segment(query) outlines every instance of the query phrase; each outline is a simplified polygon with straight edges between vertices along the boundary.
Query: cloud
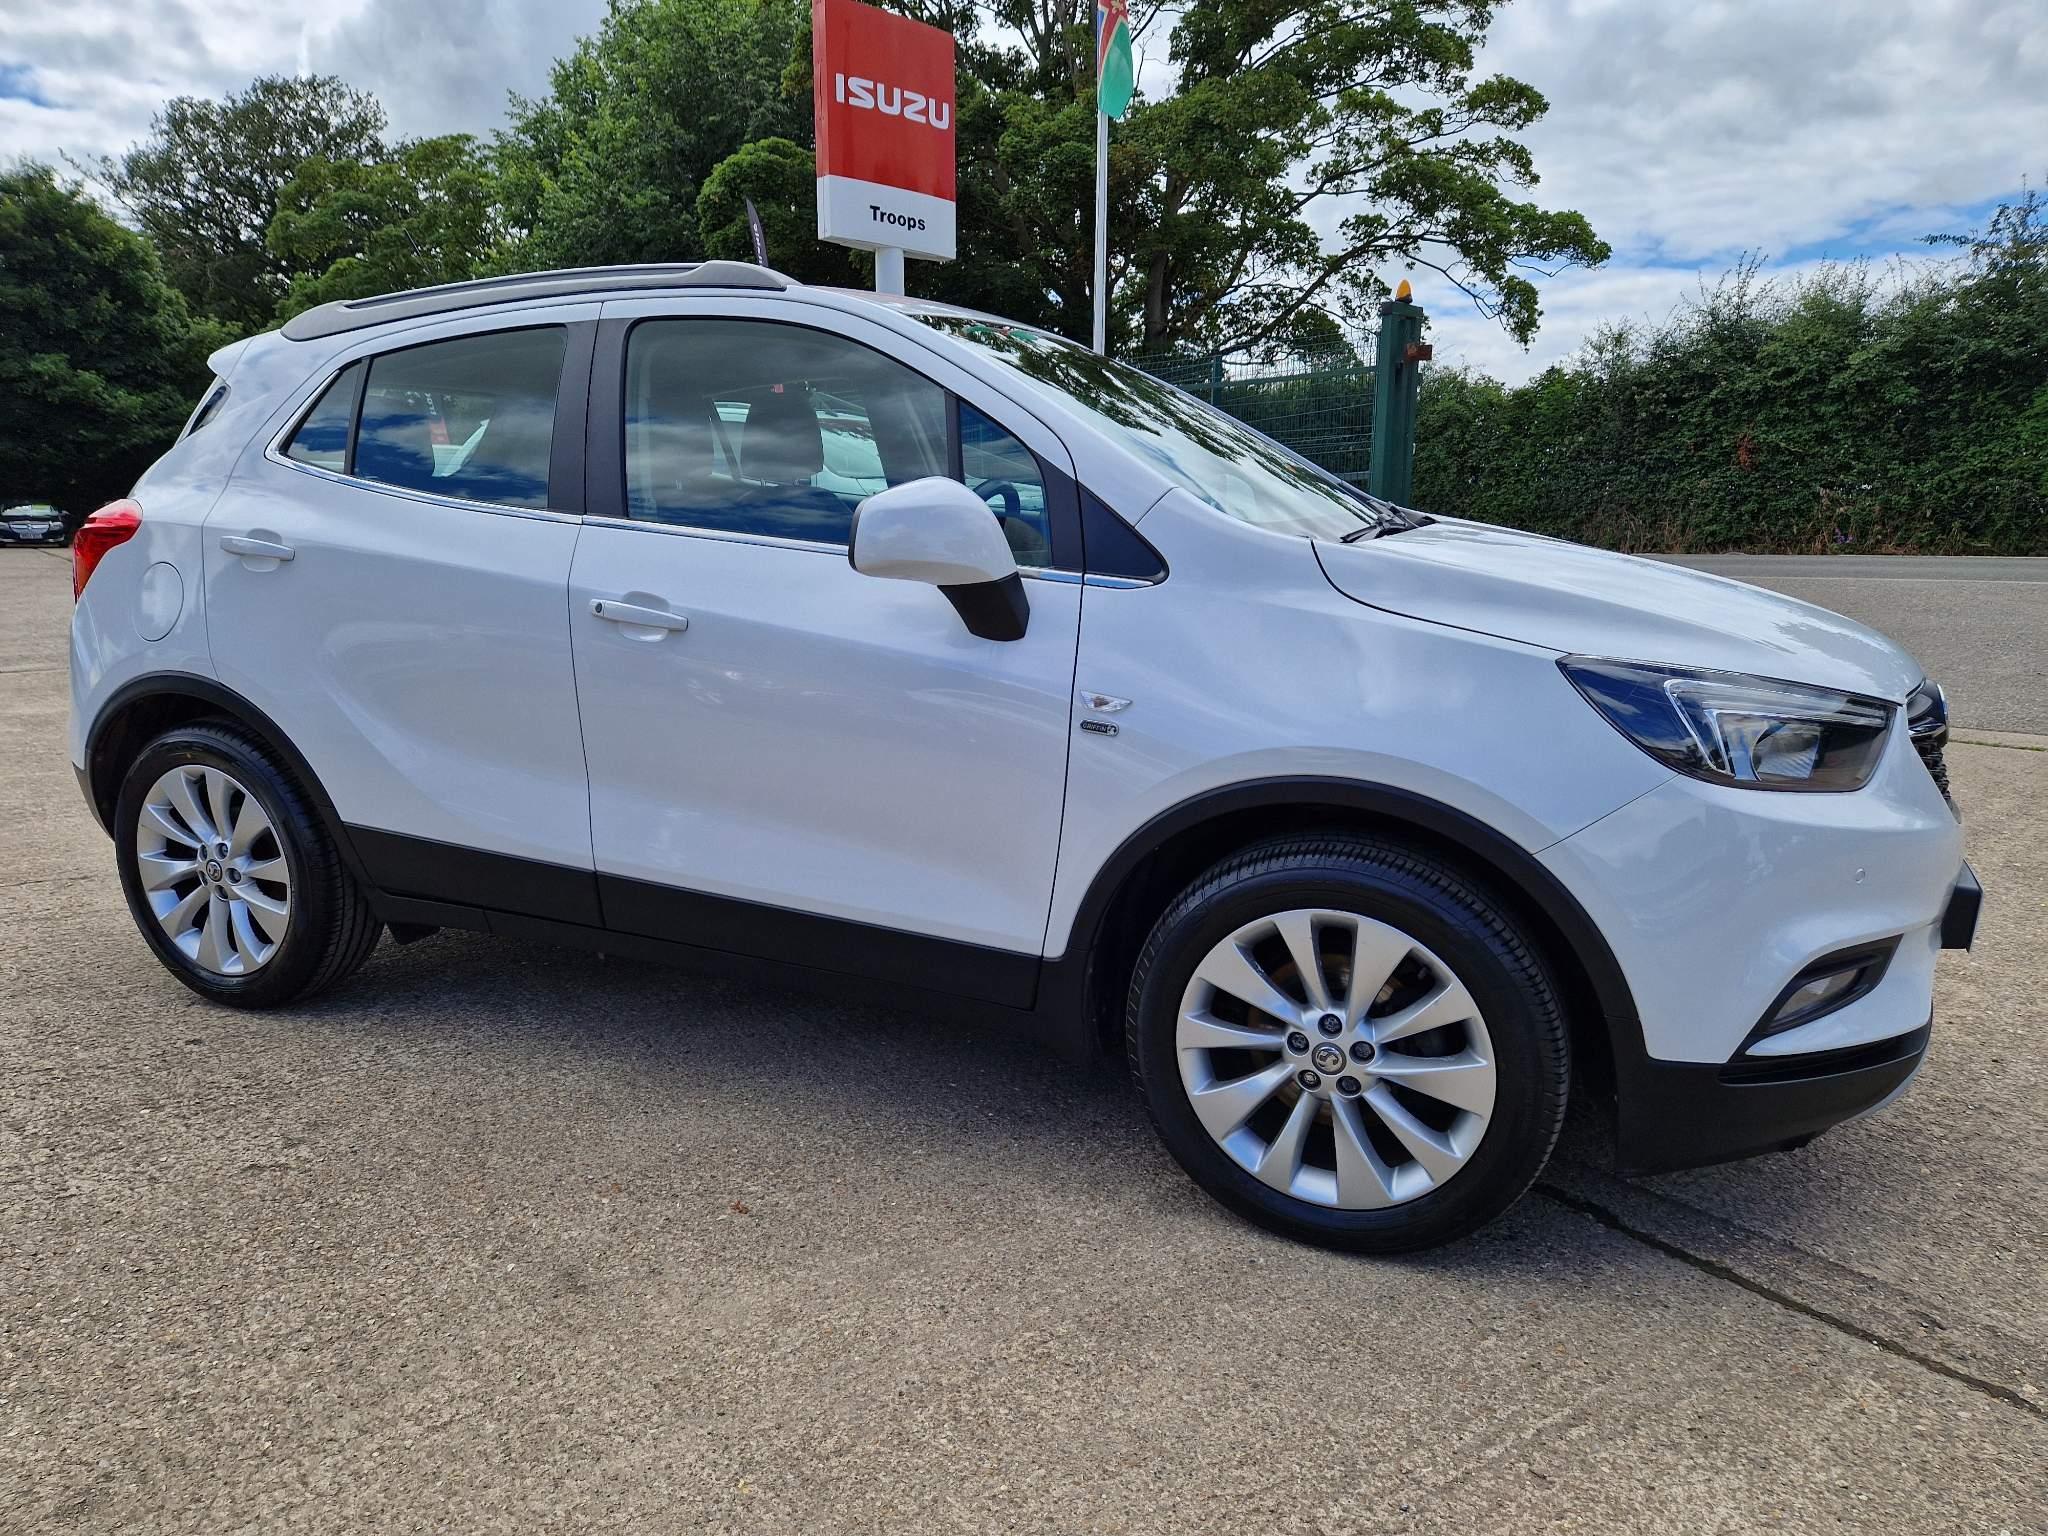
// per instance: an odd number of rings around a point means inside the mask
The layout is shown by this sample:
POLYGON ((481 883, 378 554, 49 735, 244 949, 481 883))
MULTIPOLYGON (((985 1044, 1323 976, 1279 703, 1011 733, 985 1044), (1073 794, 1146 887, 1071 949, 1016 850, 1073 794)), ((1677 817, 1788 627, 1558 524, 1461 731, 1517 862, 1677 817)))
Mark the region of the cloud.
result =
MULTIPOLYGON (((1568 354, 1602 319, 1666 315, 1703 273, 1713 277, 1748 250, 1789 271, 1820 258, 1919 253, 1919 235, 1980 224, 1985 206, 2048 174, 2048 32, 2038 0, 1530 0, 1499 6, 1480 68, 1530 81, 1550 98, 1551 113, 1527 135, 1544 181, 1530 195, 1546 206, 1581 209, 1617 253, 1607 269, 1543 281, 1544 328, 1525 354, 1428 272, 1417 275, 1418 292, 1434 314, 1439 357, 1459 357, 1511 379, 1568 354)), ((113 153, 146 134, 151 116, 172 94, 223 94, 262 72, 332 71, 380 97, 398 133, 488 132, 503 120, 507 91, 543 91, 549 65, 601 22, 605 0, 330 0, 316 7, 305 0, 47 0, 0 9, 0 159, 113 153)), ((1153 95, 1171 88, 1164 25, 1139 40, 1142 86, 1153 95)))
POLYGON ((48 108, 53 104, 43 98, 34 81, 34 72, 25 65, 0 63, 0 100, 17 100, 25 102, 31 107, 48 108))
POLYGON ((1526 136, 1543 179, 1533 195, 1546 206, 1580 209, 1617 253, 1606 270, 1566 275, 1542 284, 1545 325, 1530 353, 1482 334, 1486 324, 1445 296, 1432 304, 1447 351, 1507 378, 1521 378, 1568 353, 1601 319, 1665 315, 1704 275, 1715 277, 1746 251, 1764 254, 1767 271, 1802 271, 1822 256, 1925 259, 1921 235, 1981 224, 1984 207, 2048 172, 2048 33, 2038 0, 1892 0, 1877 6, 1841 0, 1701 0, 1650 5, 1637 0, 1562 0, 1501 10, 1480 67, 1526 80, 1549 96, 1552 112, 1526 136))
POLYGON ((1916 207, 1968 203, 2011 190, 2048 155, 2048 97, 2039 84, 2048 64, 2048 35, 2037 0, 1897 0, 1881 6, 1817 0, 1795 5, 1756 0, 1649 6, 1606 0, 1572 0, 1568 3, 1503 11, 1481 65, 1526 79, 1551 96, 1554 110, 1528 135, 1550 200, 1583 209, 1619 249, 1683 260, 1754 248, 1785 250, 1840 236, 1859 223, 1916 207))
POLYGON ((532 95, 544 89, 549 65, 600 23, 604 0, 448 0, 429 8, 404 0, 335 0, 321 5, 230 0, 78 0, 15 9, 0 7, 0 160, 29 157, 55 161, 118 152, 147 134, 151 117, 175 94, 221 96, 263 73, 333 72, 380 97, 398 134, 487 133, 503 122, 509 89, 532 95))
POLYGON ((35 88, 27 97, 0 90, 0 161, 26 157, 61 163, 66 154, 81 161, 120 150, 147 133, 150 119, 171 95, 216 95, 241 86, 260 72, 292 69, 299 18, 253 0, 165 0, 68 0, 0 9, 0 64, 25 72, 35 88))
POLYGON ((338 74, 377 95, 389 111, 394 131, 410 137, 459 132, 486 135, 504 121, 509 92, 532 98, 545 92, 552 61, 572 50, 578 37, 597 31, 605 11, 604 0, 441 0, 429 10, 409 0, 368 0, 359 11, 320 33, 308 32, 307 58, 314 72, 338 74))

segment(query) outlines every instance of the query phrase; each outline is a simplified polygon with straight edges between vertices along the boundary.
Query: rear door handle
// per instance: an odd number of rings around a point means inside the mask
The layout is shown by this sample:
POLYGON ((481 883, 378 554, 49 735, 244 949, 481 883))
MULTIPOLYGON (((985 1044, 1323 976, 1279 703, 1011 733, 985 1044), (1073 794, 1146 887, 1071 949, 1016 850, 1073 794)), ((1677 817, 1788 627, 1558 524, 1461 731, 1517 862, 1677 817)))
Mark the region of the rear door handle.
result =
POLYGON ((219 544, 223 551, 246 558, 267 558, 282 562, 293 560, 295 552, 292 547, 279 542, 242 536, 229 535, 221 537, 219 544))
POLYGON ((615 599, 591 599, 590 610, 596 617, 615 623, 656 628, 680 632, 688 629, 689 619, 683 614, 623 602, 615 599))

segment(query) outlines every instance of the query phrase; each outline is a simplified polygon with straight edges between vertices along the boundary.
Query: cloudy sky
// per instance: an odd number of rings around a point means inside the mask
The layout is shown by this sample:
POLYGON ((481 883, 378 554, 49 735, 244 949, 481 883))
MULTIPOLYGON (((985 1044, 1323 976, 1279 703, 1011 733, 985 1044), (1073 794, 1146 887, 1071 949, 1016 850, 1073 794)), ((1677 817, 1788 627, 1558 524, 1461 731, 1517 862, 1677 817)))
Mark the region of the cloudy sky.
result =
MULTIPOLYGON (((1975 227, 1998 201, 2048 176, 2048 12, 2042 0, 1523 0, 1501 8, 1481 65, 1532 82, 1550 98, 1551 115, 1528 135, 1542 178, 1540 202, 1583 210, 1616 253, 1609 266, 1543 282, 1544 326, 1525 353, 1427 273, 1417 290, 1436 318, 1438 352, 1513 380, 1564 356, 1602 319, 1665 316, 1685 294, 1747 252, 1761 252, 1772 270, 1799 271, 1827 258, 1926 258, 1920 235, 1975 227)), ((266 0, 0 0, 0 157, 86 158, 133 142, 169 95, 222 93, 265 71, 335 72, 377 93, 400 132, 487 131, 501 120, 506 91, 538 92, 550 60, 598 22, 603 0, 266 0)), ((1146 83, 1162 79, 1164 38, 1147 39, 1146 83)))

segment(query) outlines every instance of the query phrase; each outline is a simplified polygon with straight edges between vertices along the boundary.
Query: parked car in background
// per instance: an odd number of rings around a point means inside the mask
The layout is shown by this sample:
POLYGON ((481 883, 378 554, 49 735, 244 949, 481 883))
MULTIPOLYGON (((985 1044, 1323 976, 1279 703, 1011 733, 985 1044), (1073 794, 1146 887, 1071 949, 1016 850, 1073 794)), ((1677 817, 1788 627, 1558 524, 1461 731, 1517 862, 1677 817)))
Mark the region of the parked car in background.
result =
MULTIPOLYGON (((1970 943, 1980 900, 1943 770, 1944 698, 1900 647, 1845 618, 1731 580, 1379 502, 1178 390, 1058 336, 931 302, 804 287, 757 266, 718 262, 509 277, 320 307, 213 357, 218 382, 182 440, 74 539, 71 756, 146 944, 182 983, 215 1003, 272 1008, 347 977, 386 929, 403 942, 442 926, 824 982, 841 994, 952 1007, 1125 1053, 1167 1149, 1219 1201, 1280 1233, 1380 1253, 1446 1241, 1500 1214, 1543 1169, 1572 1093, 1612 1103, 1621 1167, 1652 1172, 1797 1145, 1900 1092, 1924 1059, 1938 952, 1970 943)), ((819 1035, 782 1047, 835 1054, 819 1035)))
POLYGON ((58 509, 47 504, 22 504, 0 509, 0 544, 63 545, 68 537, 64 516, 58 509))

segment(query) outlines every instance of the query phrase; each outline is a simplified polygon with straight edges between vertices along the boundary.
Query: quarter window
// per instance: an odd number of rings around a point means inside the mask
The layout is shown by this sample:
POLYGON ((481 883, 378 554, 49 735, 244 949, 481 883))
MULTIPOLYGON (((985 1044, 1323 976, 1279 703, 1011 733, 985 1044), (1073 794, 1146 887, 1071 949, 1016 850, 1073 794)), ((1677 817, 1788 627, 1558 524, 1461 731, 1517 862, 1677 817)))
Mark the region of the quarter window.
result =
POLYGON ((366 364, 359 361, 344 369, 324 391, 299 426, 285 450, 288 458, 337 473, 345 472, 357 397, 366 364))
POLYGON ((210 423, 218 413, 228 396, 229 388, 225 383, 218 383, 205 398, 186 431, 186 437, 196 433, 210 423))

